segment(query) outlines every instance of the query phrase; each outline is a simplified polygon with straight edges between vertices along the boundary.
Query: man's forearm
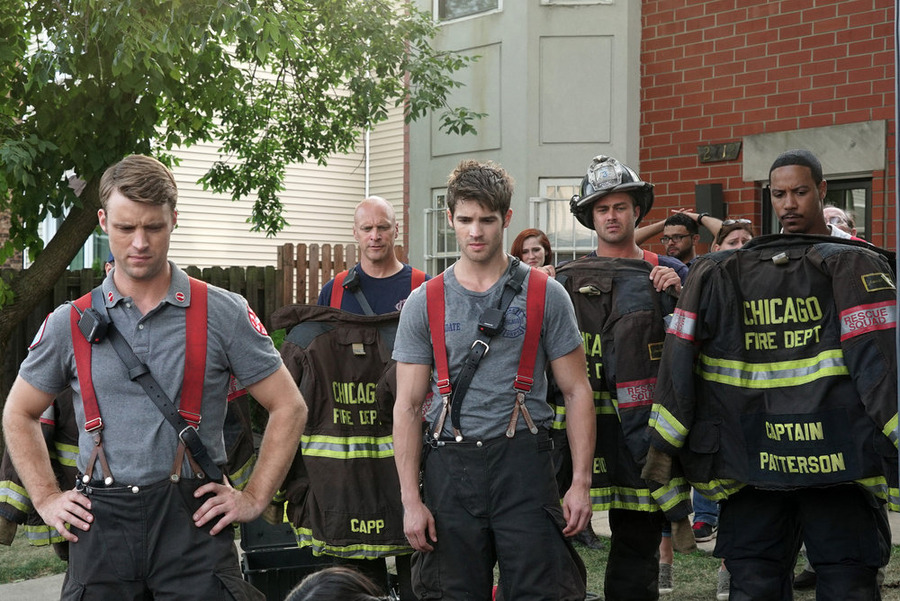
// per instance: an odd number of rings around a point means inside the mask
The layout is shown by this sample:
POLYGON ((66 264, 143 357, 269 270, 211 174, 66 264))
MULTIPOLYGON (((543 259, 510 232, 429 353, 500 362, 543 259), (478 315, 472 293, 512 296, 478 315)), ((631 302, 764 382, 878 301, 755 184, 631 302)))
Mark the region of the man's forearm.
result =
POLYGON ((394 414, 393 439, 395 460, 401 489, 401 499, 404 504, 421 500, 418 487, 421 462, 422 440, 421 420, 417 412, 413 411, 409 406, 398 403, 395 407, 394 414))
POLYGON ((284 405, 270 412, 268 422, 260 446, 259 456, 250 479, 244 491, 256 499, 261 511, 265 508, 278 488, 282 483, 297 451, 306 421, 306 408, 301 399, 301 409, 297 409, 294 403, 284 405))
POLYGON ((585 390, 575 391, 566 401, 566 423, 567 433, 572 459, 573 485, 580 485, 590 487, 592 475, 592 462, 595 450, 596 432, 596 418, 590 387, 585 390))

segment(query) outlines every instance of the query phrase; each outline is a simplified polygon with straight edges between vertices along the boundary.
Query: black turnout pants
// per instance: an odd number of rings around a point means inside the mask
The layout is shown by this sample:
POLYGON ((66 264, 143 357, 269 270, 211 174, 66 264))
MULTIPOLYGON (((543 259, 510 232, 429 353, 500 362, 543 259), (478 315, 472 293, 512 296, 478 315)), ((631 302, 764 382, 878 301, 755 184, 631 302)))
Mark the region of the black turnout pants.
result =
POLYGON ((610 509, 608 514, 611 532, 610 552, 607 563, 604 586, 605 601, 652 601, 658 599, 659 548, 665 518, 661 511, 649 512, 620 509, 610 509))
POLYGON ((545 430, 536 435, 519 431, 513 439, 502 438, 451 444, 429 450, 424 460, 424 501, 435 518, 437 533, 434 552, 413 554, 412 579, 417 597, 423 601, 436 599, 482 601, 491 601, 494 563, 499 563, 501 598, 511 601, 583 601, 585 597, 585 569, 580 557, 562 533, 564 525, 550 452, 551 445, 545 430))
POLYGON ((877 569, 888 562, 890 550, 890 526, 877 498, 855 483, 835 486, 784 491, 762 490, 748 486, 722 503, 715 555, 723 558, 731 576, 731 601, 775 601, 792 599, 793 568, 801 542, 805 542, 808 558, 817 574, 817 601, 876 601, 881 598, 876 579, 877 569))
POLYGON ((90 499, 94 520, 87 532, 72 528, 79 541, 70 545, 70 559, 61 597, 62 601, 81 600, 141 601, 148 599, 172 601, 183 600, 264 601, 266 597, 242 578, 232 528, 226 528, 216 536, 209 535, 210 524, 200 529, 193 525, 192 516, 204 499, 194 499, 193 492, 206 481, 182 479, 178 484, 167 480, 143 487, 87 488, 84 492, 90 499))

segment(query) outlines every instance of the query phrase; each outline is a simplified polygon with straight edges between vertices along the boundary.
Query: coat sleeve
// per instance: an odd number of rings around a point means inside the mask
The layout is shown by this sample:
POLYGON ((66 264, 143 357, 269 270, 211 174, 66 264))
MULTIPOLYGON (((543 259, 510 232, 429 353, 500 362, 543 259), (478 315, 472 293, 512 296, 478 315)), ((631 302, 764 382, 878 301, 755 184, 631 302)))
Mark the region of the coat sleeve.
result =
POLYGON ((709 285, 725 276, 717 274, 716 263, 700 257, 692 266, 671 320, 668 326, 650 420, 651 444, 664 453, 674 455, 683 447, 694 419, 698 383, 695 374, 695 364, 703 341, 712 335, 712 325, 706 317, 707 300, 711 295, 709 285))
POLYGON ((825 263, 832 275, 833 293, 840 322, 841 346, 845 362, 867 413, 893 446, 887 450, 894 455, 898 444, 897 376, 895 334, 897 313, 895 284, 890 267, 884 258, 872 252, 853 250, 836 254, 825 259, 825 263))

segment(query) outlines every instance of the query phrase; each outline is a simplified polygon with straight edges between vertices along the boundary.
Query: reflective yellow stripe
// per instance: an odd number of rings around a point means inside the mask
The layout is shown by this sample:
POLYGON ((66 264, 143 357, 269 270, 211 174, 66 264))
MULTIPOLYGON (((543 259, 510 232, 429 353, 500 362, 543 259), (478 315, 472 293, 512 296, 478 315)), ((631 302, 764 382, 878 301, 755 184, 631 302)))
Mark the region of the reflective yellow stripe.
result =
POLYGON ((657 489, 652 490, 651 494, 656 502, 663 511, 668 511, 674 508, 680 503, 685 503, 690 501, 691 497, 691 489, 685 478, 681 477, 677 478, 672 478, 668 484, 657 489))
POLYGON ((624 509, 648 512, 660 511, 660 507, 656 502, 647 488, 636 489, 626 487, 610 486, 612 487, 590 488, 592 510, 601 511, 611 509, 624 509))
POLYGON ((76 445, 72 445, 59 442, 55 442, 54 444, 56 451, 56 459, 61 465, 69 467, 76 467, 76 463, 79 453, 79 449, 76 445))
POLYGON ((408 554, 412 552, 412 548, 405 545, 369 545, 363 544, 341 545, 334 545, 318 539, 313 534, 311 529, 303 527, 293 527, 300 547, 311 546, 313 555, 318 556, 325 554, 338 557, 352 559, 372 559, 397 555, 408 554))
POLYGON ((898 434, 897 430, 898 424, 898 414, 895 413, 893 416, 883 428, 883 433, 891 440, 895 447, 898 447, 898 434))
POLYGON ((684 444, 689 430, 683 426, 666 408, 658 404, 654 404, 651 411, 651 415, 648 424, 650 428, 654 430, 675 448, 681 448, 684 444))
POLYGON ((8 480, 4 481, 0 481, 0 503, 5 503, 24 513, 29 513, 33 507, 29 496, 25 488, 11 481, 8 480))
POLYGON ((554 419, 551 427, 556 430, 566 430, 566 409, 565 405, 550 405, 555 409, 554 419))
POLYGON ((738 387, 764 389, 802 385, 824 377, 848 375, 849 371, 845 364, 842 351, 838 348, 821 352, 814 357, 791 361, 764 363, 752 363, 714 358, 704 354, 700 354, 700 374, 703 379, 738 387))
POLYGON ((26 525, 24 527, 24 535, 29 544, 36 547, 48 546, 52 543, 58 543, 66 540, 60 535, 56 529, 45 525, 26 525))
POLYGON ((736 493, 746 485, 732 479, 718 479, 707 482, 690 482, 696 490, 708 499, 715 501, 721 501, 736 493))
POLYGON ((613 415, 618 415, 611 394, 607 391, 594 391, 593 395, 595 406, 595 413, 598 415, 606 414, 613 415))
POLYGON ((229 479, 234 488, 238 490, 243 490, 249 480, 256 463, 257 458, 256 454, 252 454, 242 466, 229 475, 229 479))
POLYGON ((394 456, 392 436, 374 437, 365 436, 343 437, 320 435, 304 435, 301 440, 302 454, 306 456, 331 458, 344 460, 358 458, 389 458, 394 456))

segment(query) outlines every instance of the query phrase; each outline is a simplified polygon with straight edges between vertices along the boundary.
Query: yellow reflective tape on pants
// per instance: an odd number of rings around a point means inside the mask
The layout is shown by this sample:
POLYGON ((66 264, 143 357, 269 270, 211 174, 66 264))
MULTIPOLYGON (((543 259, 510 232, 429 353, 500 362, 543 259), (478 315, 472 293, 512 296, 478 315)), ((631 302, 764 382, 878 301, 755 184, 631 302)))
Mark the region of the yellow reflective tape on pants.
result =
POLYGON ((700 374, 703 379, 737 387, 762 389, 798 386, 826 377, 848 375, 849 371, 844 361, 843 354, 839 348, 821 352, 814 357, 790 361, 763 363, 753 363, 714 358, 704 354, 699 357, 700 374))

